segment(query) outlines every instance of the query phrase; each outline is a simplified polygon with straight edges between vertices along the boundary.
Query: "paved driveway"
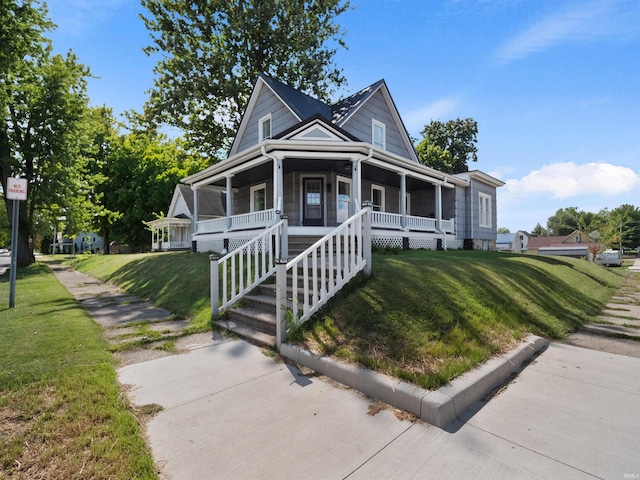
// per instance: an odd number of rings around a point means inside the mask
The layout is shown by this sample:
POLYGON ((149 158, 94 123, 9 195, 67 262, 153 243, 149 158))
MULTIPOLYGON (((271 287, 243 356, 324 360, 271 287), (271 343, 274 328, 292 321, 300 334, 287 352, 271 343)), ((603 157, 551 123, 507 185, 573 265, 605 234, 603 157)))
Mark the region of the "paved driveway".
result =
POLYGON ((240 340, 219 340, 217 344, 179 355, 127 366, 118 370, 121 382, 132 385, 130 395, 134 405, 158 404, 165 408, 148 423, 148 435, 156 461, 166 479, 231 479, 450 478, 498 479, 529 478, 640 478, 640 359, 554 343, 505 389, 487 402, 478 402, 464 417, 444 430, 422 423, 397 419, 392 409, 379 409, 379 405, 355 391, 339 387, 321 378, 304 376, 295 368, 267 358, 258 348, 240 340))

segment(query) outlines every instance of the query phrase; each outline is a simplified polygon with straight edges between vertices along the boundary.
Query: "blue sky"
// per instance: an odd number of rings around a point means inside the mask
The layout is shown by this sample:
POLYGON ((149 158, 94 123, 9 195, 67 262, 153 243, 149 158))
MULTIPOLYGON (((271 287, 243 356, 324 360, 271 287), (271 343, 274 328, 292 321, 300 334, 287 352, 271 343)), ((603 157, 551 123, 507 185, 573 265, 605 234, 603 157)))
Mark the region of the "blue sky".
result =
MULTIPOLYGON (((640 1, 634 0, 361 0, 358 8, 341 16, 339 22, 347 33, 345 39, 349 49, 338 53, 336 61, 350 83, 340 94, 350 94, 384 77, 410 134, 416 138, 429 120, 473 117, 479 124, 479 160, 469 168, 480 169, 507 182, 498 192, 498 226, 529 231, 538 223, 544 224, 558 208, 574 207, 593 212, 627 203, 640 208, 640 1)), ((57 52, 72 49, 97 78, 89 80, 89 94, 94 105, 106 104, 118 114, 130 109, 140 110, 146 98, 145 91, 152 86, 154 61, 141 51, 151 41, 138 14, 143 10, 137 0, 49 0, 50 17, 59 27, 51 34, 57 52)))

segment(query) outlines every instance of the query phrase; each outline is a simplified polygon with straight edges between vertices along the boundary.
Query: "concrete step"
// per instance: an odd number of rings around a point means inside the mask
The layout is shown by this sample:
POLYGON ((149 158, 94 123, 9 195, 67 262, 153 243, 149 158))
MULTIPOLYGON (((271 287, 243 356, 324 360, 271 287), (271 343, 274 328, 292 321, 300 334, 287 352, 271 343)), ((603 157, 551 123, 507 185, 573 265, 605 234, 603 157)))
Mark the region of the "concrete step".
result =
POLYGON ((235 322, 243 324, 255 330, 272 335, 276 335, 276 328, 275 309, 272 311, 247 307, 234 307, 227 310, 228 319, 235 322))
POLYGON ((264 346, 269 346, 276 347, 276 337, 267 333, 256 330, 243 323, 227 319, 225 320, 219 320, 214 322, 214 323, 239 335, 253 343, 264 346))

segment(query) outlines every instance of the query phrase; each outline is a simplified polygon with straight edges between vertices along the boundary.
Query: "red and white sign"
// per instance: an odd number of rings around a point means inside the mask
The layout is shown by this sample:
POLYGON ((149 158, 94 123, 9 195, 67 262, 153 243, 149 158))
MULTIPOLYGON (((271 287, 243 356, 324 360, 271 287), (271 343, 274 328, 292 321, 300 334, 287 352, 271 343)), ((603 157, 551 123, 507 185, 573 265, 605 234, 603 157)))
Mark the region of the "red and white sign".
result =
POLYGON ((22 178, 8 177, 7 180, 6 198, 10 200, 27 200, 27 183, 28 183, 26 178, 22 178))

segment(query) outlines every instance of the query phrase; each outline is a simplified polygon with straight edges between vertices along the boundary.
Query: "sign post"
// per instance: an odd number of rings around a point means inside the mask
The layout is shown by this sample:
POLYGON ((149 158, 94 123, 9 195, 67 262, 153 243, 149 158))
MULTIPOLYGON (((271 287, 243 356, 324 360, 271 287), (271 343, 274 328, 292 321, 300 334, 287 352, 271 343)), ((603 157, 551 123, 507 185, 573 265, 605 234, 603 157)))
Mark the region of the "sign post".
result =
POLYGON ((15 290, 17 263, 18 237, 19 210, 20 200, 27 200, 27 179, 21 178, 9 177, 7 180, 6 198, 13 201, 12 224, 12 241, 11 252, 10 283, 9 308, 14 308, 15 302, 15 290))

